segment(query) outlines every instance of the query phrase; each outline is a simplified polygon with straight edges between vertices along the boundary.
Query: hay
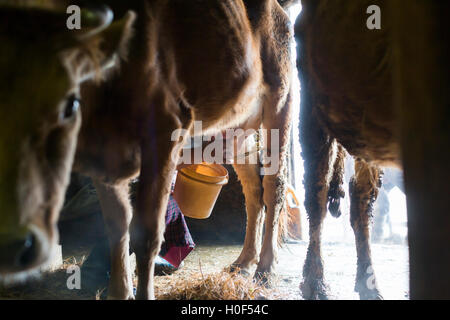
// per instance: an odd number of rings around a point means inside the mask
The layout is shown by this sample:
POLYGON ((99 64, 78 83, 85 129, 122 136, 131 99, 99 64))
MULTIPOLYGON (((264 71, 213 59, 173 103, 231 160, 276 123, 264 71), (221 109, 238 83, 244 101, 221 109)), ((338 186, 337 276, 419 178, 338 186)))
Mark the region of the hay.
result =
POLYGON ((185 276, 175 275, 161 277, 155 286, 155 295, 158 300, 251 300, 274 299, 280 299, 280 295, 274 290, 268 288, 250 278, 244 276, 236 272, 232 273, 223 271, 206 275, 201 272, 183 275, 185 276))
POLYGON ((83 255, 80 260, 77 261, 76 257, 71 257, 64 260, 60 268, 50 271, 41 273, 41 274, 34 278, 29 279, 24 283, 20 283, 13 285, 5 285, 0 284, 0 299, 15 300, 85 300, 100 299, 101 292, 94 293, 83 290, 69 290, 67 287, 67 279, 70 274, 67 273, 67 269, 71 266, 76 265, 81 266, 85 259, 83 255))
MULTIPOLYGON (((155 295, 157 300, 257 300, 268 299, 273 300, 286 298, 278 291, 269 288, 247 276, 242 275, 238 271, 231 273, 227 271, 212 272, 204 274, 200 260, 198 267, 193 270, 180 270, 171 275, 155 277, 155 295)), ((44 273, 39 277, 26 283, 8 287, 0 287, 0 299, 13 299, 17 300, 28 299, 59 300, 98 300, 105 299, 106 288, 94 292, 90 290, 69 290, 66 283, 68 277, 67 268, 73 265, 81 266, 86 256, 81 256, 80 260, 74 257, 64 260, 63 264, 59 269, 44 273)), ((277 279, 272 278, 271 287, 279 287, 276 283, 277 279)), ((137 278, 133 276, 133 284, 137 286, 137 278)))

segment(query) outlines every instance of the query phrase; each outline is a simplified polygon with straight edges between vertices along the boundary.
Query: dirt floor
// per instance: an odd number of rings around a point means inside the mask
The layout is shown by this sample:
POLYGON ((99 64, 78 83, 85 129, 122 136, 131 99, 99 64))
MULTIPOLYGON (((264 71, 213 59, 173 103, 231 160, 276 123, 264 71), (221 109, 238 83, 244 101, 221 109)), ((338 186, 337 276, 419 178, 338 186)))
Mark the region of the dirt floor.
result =
MULTIPOLYGON (((350 226, 348 214, 343 214, 338 220, 327 215, 322 232, 323 238, 322 248, 325 271, 325 279, 329 287, 330 299, 350 300, 359 298, 357 293, 353 291, 356 271, 356 253, 353 233, 350 226)), ((383 242, 372 244, 372 254, 375 273, 379 287, 384 298, 400 300, 409 298, 409 265, 408 248, 406 244, 406 217, 397 214, 403 212, 406 216, 406 206, 403 198, 398 201, 399 207, 393 206, 392 223, 392 234, 387 233, 383 242)), ((82 264, 89 249, 78 247, 75 251, 66 250, 63 268, 58 269, 24 285, 6 288, 0 287, 0 299, 94 299, 105 298, 101 291, 86 290, 81 282, 81 290, 67 288, 67 279, 71 276, 66 272, 69 266, 82 264)), ((155 292, 158 299, 168 293, 171 284, 190 279, 200 274, 204 277, 221 272, 237 258, 243 245, 206 245, 199 242, 196 247, 184 261, 184 266, 172 276, 156 276, 155 292)), ((302 269, 306 254, 308 241, 289 242, 279 251, 278 276, 275 282, 275 290, 271 298, 278 299, 303 299, 298 288, 302 278, 302 269)), ((303 228, 303 234, 308 235, 306 219, 304 219, 303 228)))
MULTIPOLYGON (((409 298, 408 273, 408 251, 405 245, 372 244, 374 266, 378 284, 385 299, 403 300, 409 298)), ((328 242, 323 244, 323 249, 325 269, 325 277, 330 289, 330 299, 350 300, 359 298, 353 289, 356 272, 356 254, 354 245, 348 242, 344 243, 336 243, 328 242)), ((306 254, 307 242, 301 242, 288 244, 280 251, 279 256, 277 288, 282 299, 302 299, 298 286, 302 279, 301 272, 306 254)), ((201 266, 204 273, 217 272, 234 260, 240 252, 241 246, 212 247, 205 246, 196 248, 185 261, 185 267, 178 272, 180 274, 198 271, 201 266)))
MULTIPOLYGON (((380 289, 385 299, 408 299, 408 256, 407 247, 403 245, 374 244, 372 247, 375 272, 380 289)), ((330 288, 330 299, 358 299, 358 295, 353 290, 356 267, 356 256, 354 246, 351 242, 338 243, 334 242, 325 242, 323 248, 325 271, 325 276, 330 288)), ((69 290, 66 285, 69 275, 64 268, 45 275, 39 280, 34 281, 26 286, 21 286, 1 290, 0 298, 7 299, 92 299, 99 298, 102 293, 87 292, 83 290, 69 290)), ((222 271, 224 267, 230 265, 240 252, 241 246, 199 246, 186 258, 184 267, 171 276, 156 277, 157 296, 162 293, 157 289, 166 287, 173 277, 187 279, 193 274, 201 272, 204 276, 222 271)), ((278 275, 276 282, 276 299, 302 299, 298 286, 301 280, 301 272, 306 253, 307 243, 302 241, 288 244, 280 250, 279 258, 278 275)), ((75 260, 66 261, 65 268, 75 262, 79 264, 82 260, 75 260)))

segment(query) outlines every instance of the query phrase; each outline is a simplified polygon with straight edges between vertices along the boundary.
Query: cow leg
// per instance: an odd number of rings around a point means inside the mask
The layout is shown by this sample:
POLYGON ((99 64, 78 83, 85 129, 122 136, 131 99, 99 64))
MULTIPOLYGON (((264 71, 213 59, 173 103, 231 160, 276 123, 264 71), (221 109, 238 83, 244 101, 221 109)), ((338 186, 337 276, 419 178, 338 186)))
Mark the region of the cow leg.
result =
POLYGON ((280 104, 279 100, 274 100, 279 103, 268 104, 264 109, 263 128, 266 129, 263 139, 265 150, 265 157, 263 160, 264 169, 263 188, 263 200, 266 207, 265 226, 263 242, 258 265, 256 270, 255 277, 267 283, 268 277, 275 273, 275 267, 277 260, 279 216, 285 205, 287 172, 287 153, 290 135, 291 99, 291 94, 288 94, 285 102, 282 108, 277 108, 280 104), (267 163, 268 157, 270 157, 271 162, 267 163), (278 136, 274 135, 278 132, 278 136))
POLYGON ((175 130, 190 127, 190 111, 183 106, 169 106, 171 99, 162 94, 154 100, 154 105, 157 110, 152 110, 150 115, 144 126, 147 130, 143 135, 141 146, 141 169, 136 202, 136 209, 131 224, 131 243, 135 253, 138 275, 137 299, 154 299, 153 279, 154 275, 154 261, 160 249, 165 228, 165 217, 172 179, 174 174, 184 140, 181 136, 176 141, 172 141, 175 130), (167 110, 179 109, 179 114, 167 110))
POLYGON ((234 164, 234 168, 241 182, 246 203, 247 221, 246 231, 244 245, 241 254, 233 264, 231 269, 233 270, 237 268, 242 272, 247 273, 251 267, 259 261, 259 255, 261 248, 261 240, 263 223, 264 209, 262 198, 262 186, 260 178, 260 164, 234 164))
POLYGON ((323 263, 321 251, 321 238, 322 226, 327 210, 327 201, 329 184, 327 178, 330 169, 330 159, 332 156, 334 143, 330 142, 320 128, 316 126, 316 137, 310 140, 305 138, 302 145, 305 169, 304 179, 305 193, 305 208, 307 212, 309 220, 309 244, 306 258, 303 269, 303 281, 300 286, 304 299, 327 299, 327 292, 328 288, 324 282, 324 276, 323 263))
POLYGON ((129 259, 129 224, 131 220, 132 210, 128 195, 128 180, 115 185, 108 185, 94 179, 94 182, 102 209, 103 215, 110 246, 111 266, 111 276, 108 291, 108 299, 134 299, 133 293, 132 276, 129 259))
POLYGON ((351 225, 354 231, 357 254, 357 273, 356 278, 355 291, 359 293, 361 299, 382 299, 377 286, 371 258, 369 227, 373 206, 378 194, 378 189, 381 185, 381 171, 378 167, 370 165, 363 160, 355 159, 355 174, 352 178, 349 185, 349 189, 351 201, 350 210, 350 215, 351 225))
MULTIPOLYGON (((306 257, 303 269, 303 280, 300 286, 304 299, 327 299, 327 293, 328 289, 324 281, 324 276, 323 263, 321 251, 321 234, 323 221, 327 211, 327 202, 328 196, 330 171, 333 170, 331 161, 337 144, 323 129, 323 126, 317 121, 317 117, 313 110, 315 105, 319 103, 328 104, 326 97, 322 97, 315 94, 313 90, 309 88, 308 76, 304 74, 307 68, 303 66, 303 71, 300 75, 302 84, 301 97, 302 104, 300 111, 300 139, 304 164, 305 209, 307 211, 309 223, 309 243, 306 257)), ((305 61, 303 58, 300 63, 305 61)))

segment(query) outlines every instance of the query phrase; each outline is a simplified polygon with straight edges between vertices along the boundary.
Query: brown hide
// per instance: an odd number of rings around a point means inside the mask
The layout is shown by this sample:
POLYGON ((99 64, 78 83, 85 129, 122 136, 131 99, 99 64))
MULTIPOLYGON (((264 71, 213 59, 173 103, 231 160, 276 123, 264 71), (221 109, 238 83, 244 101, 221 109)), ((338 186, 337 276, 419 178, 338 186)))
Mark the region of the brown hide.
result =
MULTIPOLYGON (((305 47, 300 64, 300 70, 304 75, 305 81, 311 84, 313 95, 311 106, 305 104, 332 137, 338 137, 339 142, 352 154, 373 162, 386 164, 399 163, 398 135, 396 131, 396 115, 392 107, 392 48, 388 32, 392 29, 388 20, 384 18, 381 30, 369 30, 366 26, 367 15, 365 10, 371 3, 367 1, 345 1, 341 2, 319 1, 312 6, 306 0, 296 32, 304 40, 301 44, 305 47)), ((383 0, 375 3, 380 6, 383 19, 389 12, 383 0)))
MULTIPOLYGON (((172 142, 172 133, 182 129, 192 134, 193 120, 202 121, 203 134, 213 134, 229 128, 254 129, 279 129, 279 170, 260 179, 260 164, 234 165, 246 196, 247 220, 246 236, 243 251, 232 266, 245 270, 257 263, 256 277, 264 277, 273 273, 276 262, 276 242, 278 231, 278 217, 284 206, 285 183, 284 172, 290 121, 291 60, 289 51, 292 34, 289 18, 275 0, 254 1, 248 0, 157 1, 141 0, 129 4, 138 14, 128 59, 121 62, 121 67, 105 84, 84 86, 82 92, 84 99, 83 120, 75 162, 75 169, 93 177, 98 191, 110 242, 112 271, 108 294, 110 298, 133 298, 128 252, 129 238, 137 257, 138 279, 137 297, 141 299, 154 298, 153 285, 154 258, 159 250, 165 225, 164 218, 171 182, 176 165, 176 161, 186 137, 172 142), (129 179, 139 175, 136 209, 132 214, 127 193, 129 179), (266 231, 262 242, 262 232, 264 205, 266 208, 266 231)), ((265 143, 270 155, 272 145, 270 136, 265 143)), ((117 6, 123 10, 123 2, 117 6)))
MULTIPOLYGON (((449 102, 448 47, 445 38, 444 12, 448 12, 448 4, 443 2, 423 1, 400 2, 396 1, 316 1, 304 0, 302 13, 296 24, 296 34, 300 43, 298 63, 302 80, 301 138, 305 160, 306 207, 310 218, 310 244, 304 270, 303 294, 308 298, 326 298, 326 286, 323 281, 323 264, 320 252, 320 229, 326 210, 326 195, 330 196, 328 176, 343 167, 333 168, 335 141, 344 146, 351 155, 358 158, 350 188, 352 198, 351 217, 358 252, 358 269, 355 289, 361 297, 371 299, 380 297, 372 274, 368 230, 372 204, 377 195, 379 171, 377 164, 403 166, 408 207, 411 298, 448 298, 450 290, 450 258, 448 249, 450 220, 445 200, 449 193, 447 164, 449 160, 449 130, 446 124, 449 102), (374 4, 381 8, 381 30, 370 30, 365 26, 368 15, 365 9, 374 4)), ((339 200, 341 196, 331 193, 331 201, 339 200)))
POLYGON ((121 44, 123 25, 117 24, 111 27, 110 10, 85 11, 84 30, 71 32, 66 28, 67 13, 36 6, 36 1, 21 1, 19 8, 13 1, 0 1, 0 40, 2 46, 0 60, 0 140, 0 281, 12 281, 25 278, 45 265, 49 260, 58 241, 56 225, 68 182, 81 121, 79 87, 81 83, 96 76, 102 77, 102 71, 113 62, 112 58, 121 44), (103 39, 107 44, 101 44, 103 39))

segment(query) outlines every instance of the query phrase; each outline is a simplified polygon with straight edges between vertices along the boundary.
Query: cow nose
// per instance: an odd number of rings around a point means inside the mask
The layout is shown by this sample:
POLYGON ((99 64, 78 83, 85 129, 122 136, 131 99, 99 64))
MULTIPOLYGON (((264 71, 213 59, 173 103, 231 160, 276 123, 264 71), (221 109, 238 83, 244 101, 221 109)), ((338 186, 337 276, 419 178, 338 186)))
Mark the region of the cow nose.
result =
POLYGON ((0 272, 18 272, 26 270, 34 265, 38 257, 38 242, 36 236, 31 231, 22 237, 15 237, 14 240, 5 241, 5 237, 0 237, 4 241, 0 241, 0 272))
POLYGON ((16 265, 21 268, 26 268, 31 265, 32 265, 35 260, 37 256, 37 243, 35 235, 31 233, 29 233, 21 244, 20 252, 18 253, 16 261, 16 265))

